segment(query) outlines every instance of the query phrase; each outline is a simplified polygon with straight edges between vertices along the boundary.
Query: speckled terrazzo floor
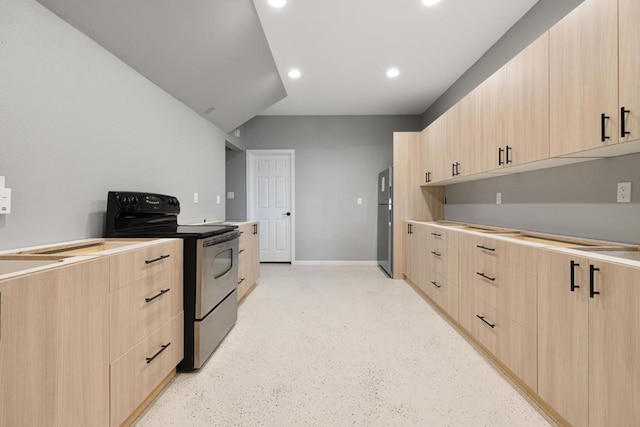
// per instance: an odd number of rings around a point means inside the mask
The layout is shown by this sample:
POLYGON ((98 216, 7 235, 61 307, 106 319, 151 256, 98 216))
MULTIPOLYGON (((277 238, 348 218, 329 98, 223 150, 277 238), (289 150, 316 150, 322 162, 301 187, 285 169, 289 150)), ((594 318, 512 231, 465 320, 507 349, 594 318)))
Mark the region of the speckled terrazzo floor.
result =
POLYGON ((318 267, 262 264, 259 284, 239 308, 238 322, 203 368, 197 374, 179 374, 137 422, 136 426, 346 426, 549 426, 550 422, 406 283, 387 279, 377 267, 318 267))

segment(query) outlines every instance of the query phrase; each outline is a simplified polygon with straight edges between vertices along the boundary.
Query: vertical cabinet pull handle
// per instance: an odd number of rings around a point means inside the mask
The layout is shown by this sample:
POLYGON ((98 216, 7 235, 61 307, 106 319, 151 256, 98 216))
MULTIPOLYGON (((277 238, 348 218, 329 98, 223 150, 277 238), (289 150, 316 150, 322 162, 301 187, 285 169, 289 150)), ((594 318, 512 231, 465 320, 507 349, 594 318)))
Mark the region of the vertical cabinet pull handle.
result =
POLYGON ((258 234, 258 226, 257 224, 253 224, 253 234, 256 235, 258 234))
POLYGON ((146 363, 148 364, 150 363, 155 359, 164 351, 171 345, 171 342, 168 343, 163 345, 161 345, 161 349, 152 356, 146 358, 146 363))
POLYGON ((602 142, 606 142, 606 140, 610 139, 610 137, 606 135, 606 128, 605 130, 606 124, 606 120, 611 118, 604 113, 602 113, 601 116, 601 140, 602 142))
POLYGON ((581 265, 572 260, 571 259, 570 264, 570 286, 571 292, 574 292, 576 288, 577 288, 581 287, 577 285, 575 283, 575 267, 577 267, 581 265))
POLYGON ((456 162, 456 175, 460 175, 460 165, 462 165, 458 162, 456 162))
POLYGON ((452 176, 453 176, 457 175, 455 173, 455 167, 456 167, 455 163, 452 163, 452 176))
POLYGON ((487 321, 484 316, 476 315, 477 319, 478 318, 486 324, 493 329, 494 327, 495 329, 496 324, 493 324, 487 321))
POLYGON ((428 172, 425 172, 425 182, 428 183, 429 181, 428 176, 428 172))
POLYGON ((595 271, 600 271, 600 269, 591 264, 590 265, 590 298, 593 298, 600 293, 599 291, 595 291, 595 271))
POLYGON ((508 164, 512 163, 512 160, 510 158, 510 153, 512 149, 513 148, 507 145, 506 148, 506 162, 504 163, 508 164))
POLYGON ((499 166, 503 165, 502 154, 504 150, 500 147, 498 149, 498 164, 499 166))
POLYGON ((413 234, 412 231, 412 224, 408 224, 408 234, 413 234))
POLYGON ((623 138, 630 134, 631 132, 626 130, 626 114, 630 113, 630 110, 625 109, 624 105, 620 111, 621 132, 621 137, 623 138))

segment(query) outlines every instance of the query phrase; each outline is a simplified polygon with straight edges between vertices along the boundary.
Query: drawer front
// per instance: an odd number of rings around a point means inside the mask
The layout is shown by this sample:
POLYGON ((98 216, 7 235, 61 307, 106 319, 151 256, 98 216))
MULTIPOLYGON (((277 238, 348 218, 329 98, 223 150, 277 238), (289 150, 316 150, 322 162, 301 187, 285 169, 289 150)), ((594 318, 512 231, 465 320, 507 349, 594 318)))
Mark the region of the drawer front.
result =
POLYGON ((509 318, 509 314, 498 312, 498 321, 501 328, 499 341, 496 356, 512 371, 523 381, 536 392, 537 390, 537 335, 533 332, 528 330, 509 318))
POLYGON ((181 313, 111 364, 110 373, 111 387, 110 391, 111 403, 110 411, 111 415, 111 426, 119 426, 162 381, 176 366, 183 357, 183 314, 181 313))
POLYGON ((183 298, 182 279, 182 273, 175 268, 169 271, 162 271, 110 292, 110 361, 115 360, 128 350, 182 311, 183 298))
POLYGON ((492 307, 477 299, 474 303, 474 310, 473 317, 474 324, 471 333, 478 341, 492 353, 495 354, 498 346, 499 336, 502 326, 498 320, 498 312, 492 307))
POLYGON ((110 289, 113 290, 152 275, 169 268, 173 268, 177 266, 181 269, 183 264, 182 241, 178 239, 168 242, 121 253, 110 257, 111 266, 110 279, 110 289))
POLYGON ((241 266, 238 271, 238 277, 237 296, 238 300, 242 299, 246 293, 250 284, 247 278, 246 271, 247 271, 245 266, 241 266))

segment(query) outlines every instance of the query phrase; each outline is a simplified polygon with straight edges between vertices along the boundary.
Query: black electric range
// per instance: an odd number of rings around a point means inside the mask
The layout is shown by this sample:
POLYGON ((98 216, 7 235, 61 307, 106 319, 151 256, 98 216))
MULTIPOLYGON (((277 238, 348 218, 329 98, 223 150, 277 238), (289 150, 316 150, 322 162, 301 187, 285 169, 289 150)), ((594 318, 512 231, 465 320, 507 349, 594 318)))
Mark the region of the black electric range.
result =
POLYGON ((108 192, 107 210, 104 236, 120 238, 183 238, 183 256, 184 316, 184 359, 177 367, 184 372, 200 368, 220 342, 233 326, 237 318, 237 290, 238 238, 240 234, 236 226, 222 225, 179 225, 176 218, 180 212, 180 203, 176 197, 158 194, 135 192, 108 192))

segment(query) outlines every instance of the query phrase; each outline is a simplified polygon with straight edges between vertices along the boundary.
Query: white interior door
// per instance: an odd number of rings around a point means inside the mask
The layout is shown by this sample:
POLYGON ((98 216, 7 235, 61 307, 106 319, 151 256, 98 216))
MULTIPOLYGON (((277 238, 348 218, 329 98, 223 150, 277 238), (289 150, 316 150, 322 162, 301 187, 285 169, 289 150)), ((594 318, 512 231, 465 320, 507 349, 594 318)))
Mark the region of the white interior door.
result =
POLYGON ((293 208, 293 182, 294 154, 293 150, 247 150, 247 198, 248 220, 260 220, 260 262, 292 262, 293 246, 294 215, 293 208))

